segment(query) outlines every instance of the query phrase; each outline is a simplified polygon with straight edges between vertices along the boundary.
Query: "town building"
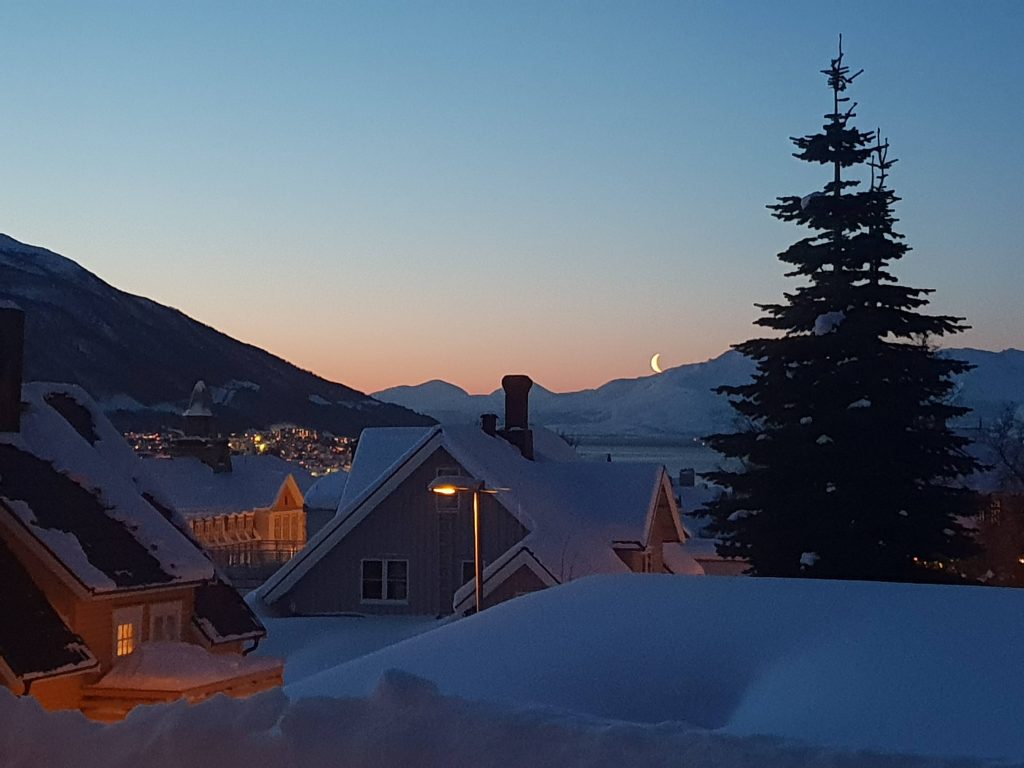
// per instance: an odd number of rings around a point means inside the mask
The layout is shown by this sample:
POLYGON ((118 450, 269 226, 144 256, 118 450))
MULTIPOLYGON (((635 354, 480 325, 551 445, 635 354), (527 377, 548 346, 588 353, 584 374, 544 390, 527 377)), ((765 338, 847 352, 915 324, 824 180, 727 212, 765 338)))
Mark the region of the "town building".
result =
POLYGON ((306 548, 274 574, 256 593, 269 611, 282 615, 354 613, 444 615, 474 610, 474 541, 472 494, 436 495, 427 488, 437 477, 464 476, 496 492, 480 495, 483 607, 575 578, 597 573, 636 572, 700 574, 701 570, 682 546, 686 539, 667 471, 660 465, 585 461, 561 438, 548 430, 528 427, 527 396, 531 382, 527 377, 505 377, 506 427, 499 431, 495 415, 484 415, 481 427, 448 425, 423 428, 364 429, 336 515, 309 542, 306 548))
POLYGON ((184 516, 194 536, 239 589, 245 591, 260 584, 283 563, 300 551, 307 541, 306 515, 303 495, 314 479, 300 468, 274 455, 232 456, 227 470, 221 470, 211 466, 198 457, 154 458, 143 460, 147 471, 162 487, 172 506, 184 516))
POLYGON ((80 709, 95 719, 117 720, 137 704, 186 699, 195 702, 220 692, 240 697, 281 684, 281 662, 245 656, 265 635, 264 627, 199 547, 132 450, 85 392, 73 385, 21 384, 24 315, 13 307, 0 308, 0 676, 0 683, 18 695, 32 695, 47 709, 80 709))

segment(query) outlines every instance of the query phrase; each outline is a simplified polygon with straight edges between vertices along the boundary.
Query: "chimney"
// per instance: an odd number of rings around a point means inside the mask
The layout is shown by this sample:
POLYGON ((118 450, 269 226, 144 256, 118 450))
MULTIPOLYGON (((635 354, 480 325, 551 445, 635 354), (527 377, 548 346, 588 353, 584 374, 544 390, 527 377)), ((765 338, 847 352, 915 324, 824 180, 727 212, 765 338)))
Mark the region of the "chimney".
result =
POLYGON ((679 470, 679 487, 695 487, 695 468, 683 468, 679 470))
POLYGON ((498 415, 491 413, 486 413, 481 415, 481 427, 484 433, 490 436, 497 436, 497 425, 498 415))
POLYGON ((530 460, 534 459, 532 432, 529 428, 528 421, 528 397, 529 391, 533 384, 532 380, 527 375, 505 375, 502 380, 502 386, 505 392, 505 428, 501 433, 504 438, 518 447, 524 457, 530 460))
POLYGON ((20 432, 21 400, 21 391, 23 371, 24 327, 24 313, 13 305, 0 302, 0 432, 20 432))

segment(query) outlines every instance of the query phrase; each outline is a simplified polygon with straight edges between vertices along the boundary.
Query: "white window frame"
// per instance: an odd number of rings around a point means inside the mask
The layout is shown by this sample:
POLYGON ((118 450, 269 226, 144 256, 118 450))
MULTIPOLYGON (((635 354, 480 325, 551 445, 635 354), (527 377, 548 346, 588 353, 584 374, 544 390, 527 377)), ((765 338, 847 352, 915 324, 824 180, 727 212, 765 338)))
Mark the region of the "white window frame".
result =
POLYGON ((149 641, 155 641, 181 642, 181 624, 182 605, 181 601, 175 601, 149 605, 149 641), (174 633, 172 637, 165 636, 168 618, 173 618, 174 633), (157 629, 158 621, 163 624, 164 630, 158 637, 157 629))
POLYGON ((409 603, 410 581, 409 560, 402 558, 365 558, 360 561, 359 595, 361 604, 386 605, 405 605, 409 603), (365 563, 374 562, 381 563, 382 598, 367 598, 363 596, 364 574, 365 563), (405 597, 400 599, 388 597, 388 576, 389 566, 393 563, 405 563, 405 597))
POLYGON ((112 647, 114 659, 122 658, 129 655, 142 643, 143 611, 143 605, 115 608, 112 613, 112 647), (119 637, 119 627, 129 625, 133 628, 129 637, 119 637))

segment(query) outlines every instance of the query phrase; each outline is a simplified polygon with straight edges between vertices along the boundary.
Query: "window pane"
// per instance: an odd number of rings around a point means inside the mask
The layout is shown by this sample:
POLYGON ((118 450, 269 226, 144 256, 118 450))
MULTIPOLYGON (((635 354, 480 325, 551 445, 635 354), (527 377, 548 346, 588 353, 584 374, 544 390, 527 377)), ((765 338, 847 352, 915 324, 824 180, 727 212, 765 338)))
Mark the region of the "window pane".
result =
POLYGON ((388 561, 387 577, 388 595, 388 599, 395 600, 405 600, 407 597, 407 575, 408 565, 406 561, 388 561))
POLYGON ((475 580, 475 565, 473 561, 462 561, 462 584, 464 584, 475 580))
POLYGON ((362 562, 362 599, 384 599, 384 594, 383 565, 383 561, 377 560, 367 560, 362 562))

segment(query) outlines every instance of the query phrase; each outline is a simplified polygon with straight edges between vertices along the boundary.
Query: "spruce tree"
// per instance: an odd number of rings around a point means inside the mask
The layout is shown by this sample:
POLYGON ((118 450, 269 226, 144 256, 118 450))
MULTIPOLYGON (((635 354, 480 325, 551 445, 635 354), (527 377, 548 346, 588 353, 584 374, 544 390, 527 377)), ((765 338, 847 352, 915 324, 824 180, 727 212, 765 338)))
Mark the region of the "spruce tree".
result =
POLYGON ((778 255, 801 283, 780 304, 757 305, 765 313, 755 324, 780 332, 776 337, 751 339, 733 347, 756 362, 756 372, 750 384, 721 387, 744 424, 736 433, 709 436, 710 445, 743 469, 712 473, 711 480, 731 490, 710 508, 711 530, 720 539, 719 554, 745 558, 756 575, 909 581, 945 580, 937 564, 972 554, 972 537, 961 521, 974 513, 974 497, 955 482, 977 469, 975 461, 963 451, 968 441, 951 430, 947 421, 968 411, 949 403, 954 376, 972 366, 936 353, 929 340, 966 329, 963 318, 922 314, 931 290, 902 286, 889 268, 910 250, 894 227, 893 206, 899 199, 887 184, 894 161, 877 132, 853 128, 854 109, 845 93, 858 75, 844 64, 841 37, 838 55, 824 72, 833 95, 832 108, 820 133, 792 139, 799 160, 824 166, 831 172, 822 190, 805 196, 785 196, 769 207, 776 218, 806 227, 811 233, 778 255))

